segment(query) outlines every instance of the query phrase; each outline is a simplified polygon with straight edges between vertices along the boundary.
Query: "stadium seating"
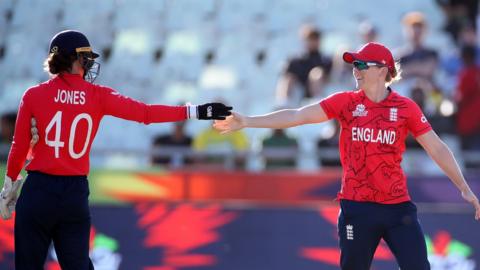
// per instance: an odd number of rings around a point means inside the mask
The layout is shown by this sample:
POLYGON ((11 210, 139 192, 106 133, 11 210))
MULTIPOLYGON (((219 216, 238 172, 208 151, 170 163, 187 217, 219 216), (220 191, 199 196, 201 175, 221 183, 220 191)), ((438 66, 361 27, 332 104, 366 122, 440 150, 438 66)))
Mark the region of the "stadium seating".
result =
MULTIPOLYGON (((104 0, 100 1, 90 0, 79 1, 71 0, 1 0, 0 5, 0 48, 4 48, 4 53, 0 60, 0 93, 1 111, 13 110, 11 104, 17 104, 25 87, 46 79, 42 66, 51 36, 57 31, 72 28, 82 31, 89 37, 94 48, 101 53, 109 49, 111 55, 100 58, 102 69, 98 82, 117 88, 123 93, 146 102, 167 103, 177 103, 181 101, 202 102, 220 98, 233 104, 237 110, 247 114, 261 114, 273 109, 275 104, 274 93, 276 82, 287 58, 302 50, 297 32, 300 25, 307 22, 317 24, 324 31, 322 48, 329 54, 338 54, 339 48, 356 48, 360 43, 357 30, 359 22, 367 19, 379 28, 381 41, 393 48, 402 44, 403 38, 398 22, 405 13, 412 10, 425 12, 429 25, 428 43, 443 51, 450 50, 452 46, 440 29, 443 22, 441 11, 434 1, 396 1, 394 8, 390 1, 284 0, 273 1, 213 0, 198 1, 194 0, 104 0), (10 11, 13 15, 10 20, 7 15, 10 11), (258 61, 260 53, 264 59, 258 61)), ((146 132, 139 131, 135 125, 109 120, 103 125, 109 125, 98 136, 96 144, 98 148, 114 146, 121 150, 146 148, 153 135, 146 132), (118 131, 129 138, 119 139, 118 131)), ((320 127, 300 127, 291 131, 300 138, 301 149, 308 149, 313 141, 318 138, 320 127)), ((187 129, 192 133, 205 123, 192 123, 187 129)), ((346 82, 332 82, 330 91, 346 82)), ((247 131, 250 136, 258 136, 258 131, 247 131)))

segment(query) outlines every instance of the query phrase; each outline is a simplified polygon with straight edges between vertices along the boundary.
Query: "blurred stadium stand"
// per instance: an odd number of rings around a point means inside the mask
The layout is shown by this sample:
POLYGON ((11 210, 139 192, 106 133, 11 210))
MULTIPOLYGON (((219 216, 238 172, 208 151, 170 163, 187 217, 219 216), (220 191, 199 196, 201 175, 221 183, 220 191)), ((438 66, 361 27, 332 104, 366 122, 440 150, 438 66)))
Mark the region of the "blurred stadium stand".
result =
MULTIPOLYGON (((116 88, 122 93, 148 103, 174 104, 184 100, 196 103, 220 99, 232 104, 237 111, 247 114, 266 113, 275 107, 275 86, 286 60, 302 49, 296 32, 303 23, 313 23, 323 31, 322 50, 335 58, 343 50, 357 48, 361 42, 357 26, 366 19, 378 28, 379 40, 394 49, 405 43, 399 22, 405 13, 415 10, 424 13, 428 22, 427 44, 443 54, 453 51, 455 46, 441 29, 445 21, 444 14, 435 1, 389 1, 279 0, 275 1, 209 0, 200 1, 190 0, 100 0, 77 1, 73 0, 1 0, 0 8, 0 114, 15 110, 23 92, 29 86, 47 79, 47 74, 41 70, 51 36, 59 30, 76 28, 88 36, 94 48, 101 53, 101 74, 97 82, 116 88)), ((142 156, 149 152, 154 135, 170 130, 168 124, 139 128, 138 124, 106 117, 94 144, 92 162, 94 167, 103 167, 108 164, 123 166, 125 161, 117 162, 115 157, 128 153, 134 166, 147 167, 150 159, 142 156), (102 155, 112 151, 118 154, 102 155)), ((286 132, 299 140, 298 169, 313 170, 319 168, 316 141, 331 130, 331 123, 312 126, 304 126, 290 129, 286 132)), ((260 140, 271 131, 248 129, 247 133, 251 142, 252 161, 246 168, 253 170, 262 170, 260 140)), ((414 165, 420 158, 426 165, 431 163, 422 151, 409 150, 405 158, 406 171, 439 172, 434 164, 419 168, 414 165)), ((442 134, 463 165, 465 159, 478 162, 480 153, 473 151, 461 155, 457 135, 442 134)), ((447 99, 451 99, 456 83, 440 69, 436 74, 447 99)), ((325 94, 354 87, 353 80, 348 79, 334 79, 327 85, 325 94)), ((191 121, 187 126, 187 132, 193 136, 210 123, 191 121)), ((335 155, 334 146, 331 151, 318 151, 335 155)), ((399 91, 405 91, 406 86, 398 85, 399 91)))

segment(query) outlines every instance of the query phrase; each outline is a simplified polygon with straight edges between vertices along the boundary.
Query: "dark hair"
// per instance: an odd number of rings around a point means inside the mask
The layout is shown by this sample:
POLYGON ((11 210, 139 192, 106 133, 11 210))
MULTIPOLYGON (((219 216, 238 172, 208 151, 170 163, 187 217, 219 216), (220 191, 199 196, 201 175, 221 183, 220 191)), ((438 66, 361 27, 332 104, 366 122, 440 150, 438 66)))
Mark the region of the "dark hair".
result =
POLYGON ((17 116, 17 112, 15 112, 11 111, 13 112, 8 112, 4 114, 0 117, 1 121, 4 121, 14 125, 16 121, 17 116))
POLYGON ((77 60, 77 56, 73 55, 69 55, 57 53, 51 53, 47 58, 44 63, 44 70, 48 72, 53 75, 54 74, 58 74, 65 71, 69 72, 71 70, 73 62, 77 60))
POLYGON ((309 39, 320 39, 321 37, 321 32, 315 26, 308 24, 306 24, 301 27, 299 32, 301 37, 306 40, 309 39))
POLYGON ((467 45, 461 48, 461 56, 463 61, 465 65, 471 65, 475 63, 476 54, 476 50, 475 46, 469 45, 467 45))

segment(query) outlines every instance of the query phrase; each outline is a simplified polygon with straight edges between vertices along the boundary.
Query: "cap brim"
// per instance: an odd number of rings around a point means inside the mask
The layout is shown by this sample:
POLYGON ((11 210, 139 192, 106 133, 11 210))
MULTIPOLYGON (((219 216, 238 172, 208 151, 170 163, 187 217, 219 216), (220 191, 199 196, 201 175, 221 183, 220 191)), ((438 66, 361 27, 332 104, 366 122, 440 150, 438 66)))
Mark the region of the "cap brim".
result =
POLYGON ((343 55, 343 60, 347 63, 351 63, 356 60, 358 60, 358 55, 357 53, 345 52, 343 55))

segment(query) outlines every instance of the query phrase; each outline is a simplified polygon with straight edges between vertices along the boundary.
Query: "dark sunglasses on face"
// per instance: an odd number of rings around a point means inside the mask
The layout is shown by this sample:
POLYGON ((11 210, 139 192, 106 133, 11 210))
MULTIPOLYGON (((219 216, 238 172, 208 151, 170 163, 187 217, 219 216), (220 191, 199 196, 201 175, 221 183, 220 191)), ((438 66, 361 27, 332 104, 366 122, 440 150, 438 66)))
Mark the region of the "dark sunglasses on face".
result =
POLYGON ((380 67, 384 67, 386 65, 382 65, 375 62, 367 62, 361 61, 355 60, 357 61, 353 61, 353 63, 352 63, 355 69, 356 68, 358 70, 367 70, 369 67, 374 66, 380 67))

